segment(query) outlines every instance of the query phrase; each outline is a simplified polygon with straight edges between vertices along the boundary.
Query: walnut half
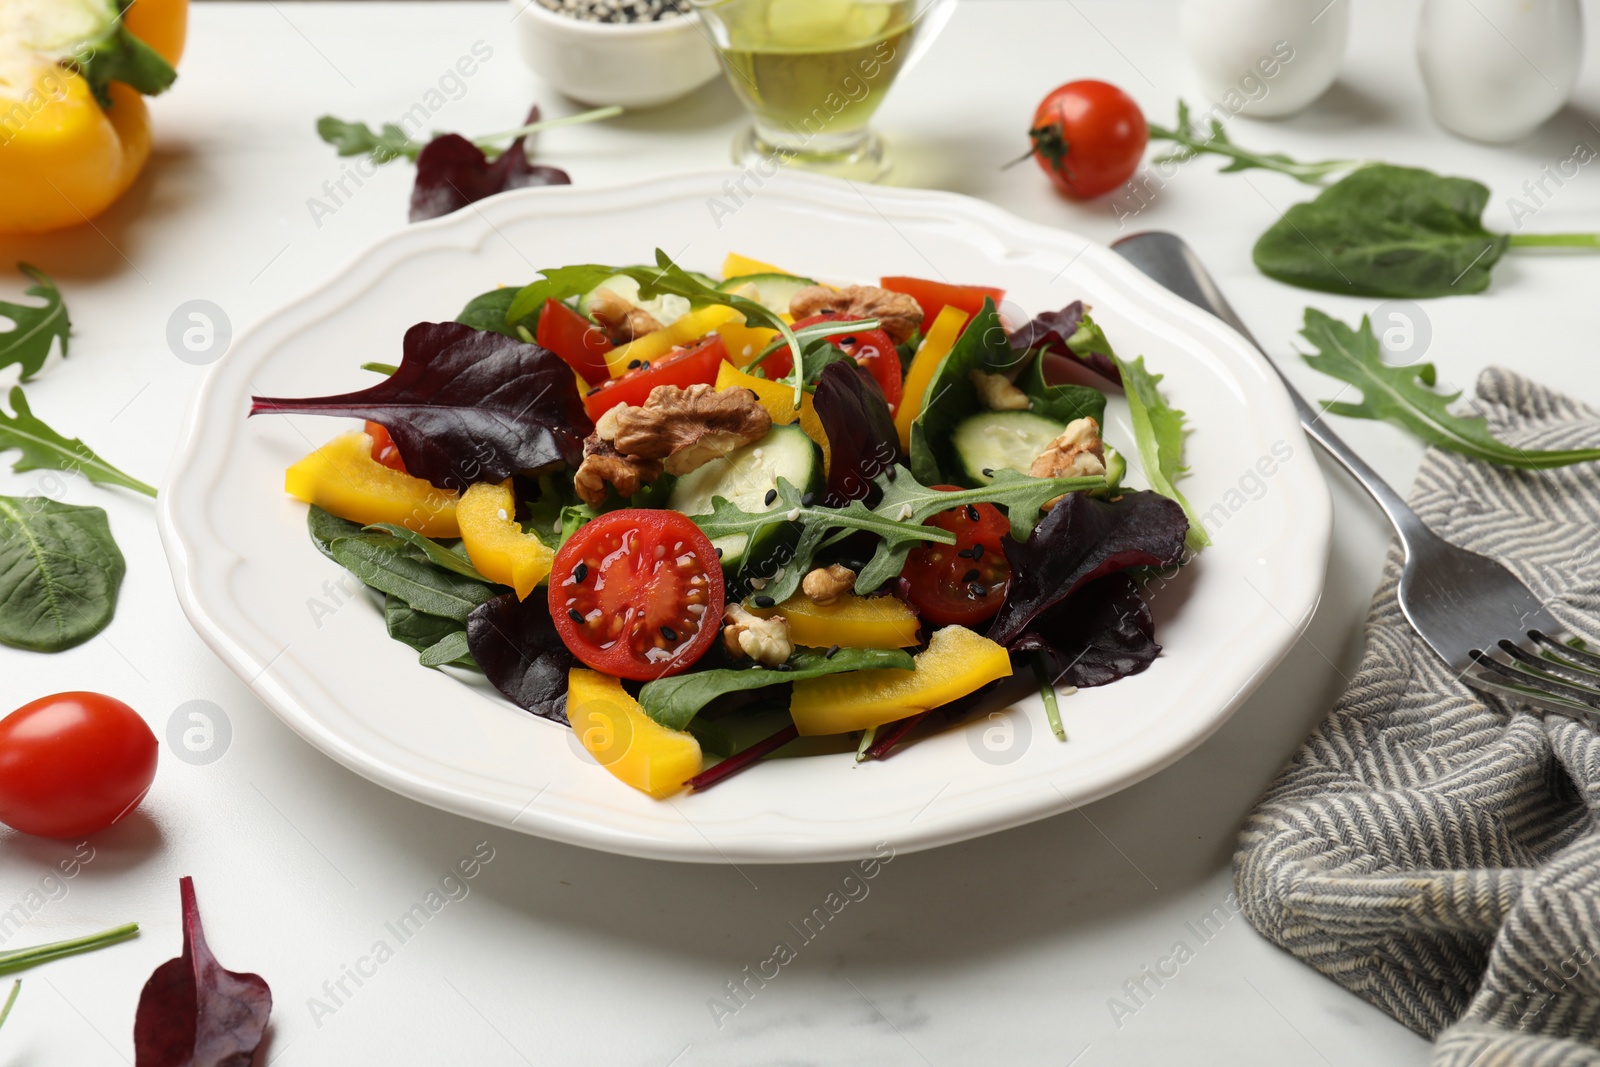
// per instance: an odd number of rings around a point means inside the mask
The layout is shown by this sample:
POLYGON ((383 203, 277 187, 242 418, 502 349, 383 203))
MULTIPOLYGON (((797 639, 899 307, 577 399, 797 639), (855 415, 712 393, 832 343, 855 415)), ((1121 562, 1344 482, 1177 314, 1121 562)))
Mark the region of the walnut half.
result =
POLYGON ((575 489, 583 500, 596 505, 604 501, 608 482, 622 496, 631 496, 643 484, 666 472, 681 476, 764 436, 771 427, 771 417, 748 390, 734 388, 719 393, 711 385, 699 384, 689 387, 657 386, 642 406, 617 405, 602 415, 584 446, 585 457, 575 476, 575 489))
POLYGON ((601 328, 613 344, 624 344, 636 338, 661 329, 662 325, 648 312, 634 305, 627 299, 607 288, 600 288, 595 292, 588 309, 590 315, 601 328))
POLYGON ((855 571, 838 563, 812 569, 802 580, 802 592, 816 604, 823 605, 834 603, 842 595, 852 590, 856 576, 855 571))
MULTIPOLYGON (((1043 478, 1104 476, 1106 472, 1104 457, 1104 444, 1100 436, 1098 423, 1091 417, 1084 417, 1073 421, 1033 460, 1028 472, 1031 476, 1043 478)), ((1049 511, 1062 497, 1057 497, 1043 504, 1043 510, 1049 511)))
POLYGON ((730 603, 725 608, 723 636, 725 645, 731 654, 749 658, 768 667, 775 667, 787 661, 794 649, 785 617, 781 615, 762 618, 751 613, 738 603, 730 603))
POLYGON ((850 286, 837 290, 811 285, 795 293, 791 299, 790 312, 796 321, 825 312, 833 312, 851 319, 878 319, 881 328, 895 344, 902 344, 919 328, 923 320, 923 311, 917 301, 908 295, 874 286, 850 286))

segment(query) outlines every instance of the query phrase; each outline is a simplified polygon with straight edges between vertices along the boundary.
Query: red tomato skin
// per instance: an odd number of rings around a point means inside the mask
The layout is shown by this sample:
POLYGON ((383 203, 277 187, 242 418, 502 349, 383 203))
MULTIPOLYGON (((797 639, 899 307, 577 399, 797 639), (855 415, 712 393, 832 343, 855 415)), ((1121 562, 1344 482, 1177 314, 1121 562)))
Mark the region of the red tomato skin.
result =
POLYGON ((121 701, 99 693, 76 691, 55 694, 30 702, 0 720, 0 821, 23 833, 52 838, 80 838, 107 828, 132 811, 146 796, 156 773, 159 745, 155 736, 138 713, 121 701))
POLYGON ((1062 85, 1048 94, 1038 107, 1029 133, 1035 145, 1035 160, 1061 193, 1073 198, 1088 199, 1111 191, 1126 182, 1136 172, 1148 141, 1148 126, 1138 104, 1120 88, 1098 80, 1079 80, 1062 85))
MULTIPOLYGON (((955 545, 922 545, 912 550, 902 571, 906 599, 924 619, 935 625, 975 625, 992 617, 999 610, 1009 583, 1010 568, 1000 543, 1010 533, 1009 521, 992 504, 982 503, 941 512, 925 521, 924 525, 933 525, 957 533, 958 539, 955 545), (978 569, 989 583, 987 597, 972 597, 968 583, 946 581, 947 575, 978 569), (985 549, 982 561, 968 562, 955 554, 981 542, 985 549), (970 508, 976 511, 978 521, 972 521, 970 508)), ((957 486, 942 485, 929 487, 945 491, 957 491, 957 486)))
MULTIPOLYGON (((883 392, 891 414, 896 412, 903 396, 903 374, 898 350, 886 332, 876 329, 864 331, 850 331, 828 336, 827 340, 839 346, 861 366, 871 374, 883 392), (853 343, 845 345, 839 343, 845 339, 853 339, 853 343)), ((822 313, 797 322, 793 326, 799 328, 829 321, 845 320, 845 316, 834 313, 822 313)), ((792 358, 785 352, 776 352, 768 359, 769 363, 782 354, 792 370, 792 358)))
POLYGON ((982 308, 985 298, 992 300, 998 309, 1005 298, 1005 290, 991 287, 953 284, 904 276, 888 276, 880 279, 881 288, 911 296, 921 306, 924 316, 921 329, 925 335, 944 306, 953 306, 965 312, 969 319, 977 314, 982 308))
POLYGON ((373 460, 399 472, 408 473, 397 446, 386 428, 381 424, 369 420, 365 422, 364 430, 373 440, 371 452, 373 460))
POLYGON ((610 375, 605 356, 614 346, 600 327, 564 304, 554 300, 547 300, 540 315, 535 334, 535 343, 553 352, 571 367, 588 384, 599 384, 608 380, 610 375))
MULTIPOLYGON (((681 673, 697 662, 720 636, 726 589, 719 559, 710 541, 686 515, 664 509, 622 509, 604 514, 581 527, 557 553, 548 582, 548 605, 555 628, 571 653, 585 665, 603 673, 627 679, 645 681, 681 673), (604 559, 592 566, 586 559, 595 543, 637 527, 661 540, 682 539, 707 579, 706 599, 694 636, 682 644, 669 661, 645 662, 621 637, 629 636, 626 630, 607 648, 592 639, 568 613, 580 601, 577 586, 581 586, 590 606, 600 606, 594 593, 596 578, 602 575, 614 581, 625 576, 605 569, 604 559), (575 572, 581 563, 586 569, 584 582, 574 583, 575 572)), ((651 590, 621 590, 627 611, 636 611, 635 626, 643 621, 648 631, 654 613, 673 606, 650 596, 651 590)), ((653 548, 637 544, 628 557, 635 562, 648 559, 653 548)), ((686 609, 677 611, 674 622, 690 616, 686 609)), ((615 551, 605 558, 621 556, 615 551)))
POLYGON ((678 350, 648 367, 631 370, 616 379, 607 378, 582 398, 590 419, 597 421, 604 412, 619 404, 642 405, 656 386, 673 385, 685 388, 695 384, 714 384, 721 364, 726 360, 726 349, 721 335, 714 335, 678 350))

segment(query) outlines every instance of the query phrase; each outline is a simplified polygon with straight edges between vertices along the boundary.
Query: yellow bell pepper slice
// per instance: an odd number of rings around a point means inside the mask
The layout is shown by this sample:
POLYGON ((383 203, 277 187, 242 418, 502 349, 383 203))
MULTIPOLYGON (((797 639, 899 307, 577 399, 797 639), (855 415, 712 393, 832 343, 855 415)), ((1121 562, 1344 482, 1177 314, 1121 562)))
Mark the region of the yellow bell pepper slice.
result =
POLYGON ((795 421, 798 413, 793 401, 794 391, 792 385, 772 381, 740 370, 725 361, 719 369, 714 386, 718 392, 733 388, 744 388, 753 392, 761 406, 766 409, 774 425, 784 425, 795 421))
POLYGON ((772 340, 779 336, 777 331, 767 328, 747 326, 741 317, 738 321, 730 321, 716 328, 715 332, 722 336, 729 360, 736 366, 744 367, 763 351, 772 340))
POLYGON ((831 465, 831 448, 819 416, 815 413, 812 394, 803 394, 799 417, 799 423, 804 431, 819 447, 823 454, 825 476, 831 465))
POLYGON ((524 531, 515 518, 515 503, 511 479, 498 484, 480 483, 471 485, 462 496, 456 510, 461 540, 471 562, 480 573, 491 580, 514 588, 519 600, 525 599, 550 573, 555 552, 535 535, 524 531))
POLYGON ((763 274, 788 274, 792 273, 771 264, 735 253, 730 252, 724 260, 722 272, 724 279, 763 274))
POLYGON ((612 377, 619 377, 626 372, 631 361, 656 361, 668 354, 673 348, 688 344, 716 330, 736 318, 742 325, 743 317, 738 311, 723 305, 710 305, 682 316, 670 325, 637 338, 608 352, 605 357, 612 377))
POLYGON ((460 532, 456 516, 458 495, 372 459, 373 439, 361 430, 340 435, 289 467, 284 480, 287 493, 344 519, 365 524, 385 522, 400 525, 430 537, 458 537, 460 532))
POLYGON ((753 609, 753 614, 763 617, 781 613, 788 621, 791 640, 796 644, 823 648, 834 644, 850 648, 897 648, 918 645, 918 617, 904 602, 893 596, 861 597, 847 592, 830 604, 818 604, 800 592, 774 607, 753 609))
POLYGON ((657 799, 673 794, 702 769, 703 761, 699 742, 689 733, 668 729, 651 719, 613 676, 575 667, 570 670, 566 709, 570 723, 583 747, 618 780, 657 799))
POLYGON ((921 412, 926 391, 942 362, 952 349, 969 316, 965 311, 947 305, 939 312, 914 356, 904 383, 903 399, 894 419, 902 447, 909 452, 912 423, 921 412))
POLYGON ((790 710, 800 736, 836 734, 875 727, 945 704, 1013 672, 1005 648, 961 626, 949 626, 935 632, 928 648, 915 656, 915 670, 879 669, 856 671, 800 681, 794 683, 790 710))

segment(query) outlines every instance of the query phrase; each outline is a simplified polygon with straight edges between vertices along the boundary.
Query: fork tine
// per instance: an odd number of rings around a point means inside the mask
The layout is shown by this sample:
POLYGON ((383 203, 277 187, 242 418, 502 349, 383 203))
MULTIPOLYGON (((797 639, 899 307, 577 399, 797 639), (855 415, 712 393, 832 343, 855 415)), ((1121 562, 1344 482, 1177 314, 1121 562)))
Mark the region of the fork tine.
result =
POLYGON ((1559 697, 1545 696, 1511 685, 1502 683, 1487 675, 1481 674, 1467 674, 1461 678, 1469 686, 1480 691, 1505 696, 1530 707, 1588 723, 1600 723, 1600 713, 1576 704, 1568 704, 1559 697))
POLYGON ((1558 678, 1586 690, 1593 690, 1600 696, 1600 673, 1591 672, 1561 660, 1551 654, 1539 655, 1529 651, 1517 644, 1503 639, 1499 644, 1500 649, 1513 659, 1524 670, 1558 678))
POLYGON ((1600 655, 1577 648, 1537 630, 1530 630, 1529 635, 1532 640, 1558 654, 1572 665, 1582 667, 1600 676, 1600 655))
POLYGON ((1519 670, 1501 663, 1481 651, 1474 651, 1470 656, 1482 668, 1513 688, 1532 689, 1545 696, 1558 698, 1567 703, 1600 712, 1600 693, 1571 685, 1565 682, 1519 670))

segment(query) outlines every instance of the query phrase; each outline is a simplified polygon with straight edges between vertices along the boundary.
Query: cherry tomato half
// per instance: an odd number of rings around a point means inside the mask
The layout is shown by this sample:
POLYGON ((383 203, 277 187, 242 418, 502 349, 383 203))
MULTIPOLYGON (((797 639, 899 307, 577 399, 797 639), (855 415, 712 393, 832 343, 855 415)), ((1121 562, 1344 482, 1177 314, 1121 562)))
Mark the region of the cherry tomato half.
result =
POLYGON ((1100 80, 1079 80, 1062 85, 1047 95, 1038 107, 1029 132, 1036 161, 1060 191, 1073 198, 1091 198, 1107 192, 1127 181, 1138 167, 1148 140, 1148 127, 1138 104, 1121 89, 1100 80))
MULTIPOLYGON (((880 329, 851 331, 827 336, 826 340, 837 346, 871 374, 885 395, 891 414, 897 411, 903 395, 903 373, 898 351, 887 333, 880 329)), ((766 375, 773 380, 780 380, 788 375, 793 367, 792 356, 787 349, 778 349, 763 362, 766 375)), ((793 323, 795 329, 833 321, 849 321, 847 316, 831 312, 825 312, 793 323)))
POLYGON ((57 838, 81 837, 107 828, 132 811, 145 797, 155 776, 159 745, 152 731, 133 709, 115 698, 92 692, 64 692, 34 700, 0 720, 0 821, 24 833, 57 838))
POLYGON ((586 317, 556 300, 547 300, 541 312, 535 335, 536 343, 553 352, 565 362, 587 383, 603 383, 611 376, 604 355, 614 347, 601 328, 586 317))
MULTIPOLYGON (((1001 545, 1001 538, 1009 536, 1009 521, 993 505, 982 503, 961 506, 930 517, 925 523, 957 534, 955 545, 923 544, 911 551, 901 574, 908 582, 908 598, 924 618, 936 625, 971 625, 989 618, 1001 608, 1012 571, 1001 545)), ((954 491, 955 486, 934 486, 939 490, 954 491)))
POLYGON ((616 378, 604 380, 583 398, 586 410, 592 420, 597 420, 607 410, 619 404, 642 405, 655 387, 663 385, 686 387, 696 384, 713 384, 727 355, 724 341, 720 335, 713 334, 688 346, 676 349, 658 361, 644 363, 616 378))
POLYGON ((374 461, 401 472, 406 472, 406 468, 397 446, 386 428, 381 424, 370 420, 365 422, 364 430, 372 439, 373 443, 371 453, 374 461))
POLYGON ((911 296, 917 301, 924 314, 921 331, 925 335, 942 309, 947 306, 953 306, 966 313, 969 319, 980 311, 986 298, 992 300, 998 308, 1004 300, 1005 290, 991 287, 953 284, 904 276, 887 276, 880 279, 881 288, 911 296))
POLYGON ((719 558, 709 540, 687 516, 670 510, 624 509, 604 514, 581 527, 556 554, 548 585, 549 607, 557 630, 569 650, 584 663, 601 672, 628 679, 647 680, 679 673, 694 664, 718 637, 723 616, 725 589, 719 558))

